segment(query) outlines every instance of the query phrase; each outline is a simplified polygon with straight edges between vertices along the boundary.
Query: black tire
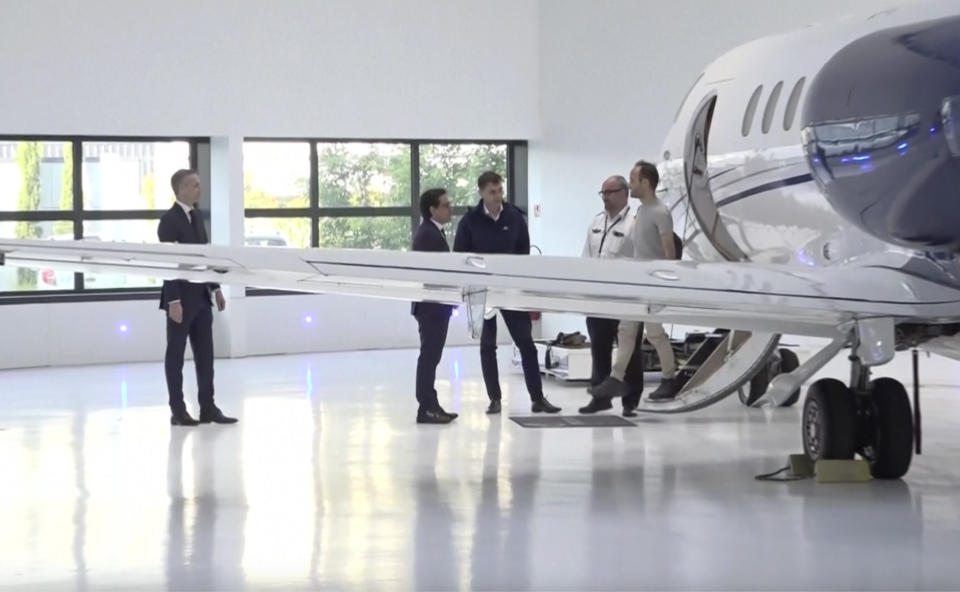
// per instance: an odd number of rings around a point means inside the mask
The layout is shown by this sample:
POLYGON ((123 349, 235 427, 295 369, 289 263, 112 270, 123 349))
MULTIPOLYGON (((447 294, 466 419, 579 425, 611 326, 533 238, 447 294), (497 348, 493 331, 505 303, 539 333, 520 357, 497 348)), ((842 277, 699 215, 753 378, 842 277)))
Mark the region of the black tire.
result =
POLYGON ((870 383, 870 393, 873 415, 873 434, 865 455, 870 462, 872 475, 878 479, 898 479, 907 473, 912 460, 914 436, 912 410, 908 394, 905 388, 899 381, 889 378, 878 378, 870 383))
POLYGON ((838 380, 829 378, 816 381, 809 387, 803 408, 802 421, 802 437, 804 450, 808 458, 813 461, 824 459, 853 459, 857 445, 856 430, 857 422, 856 403, 853 393, 848 387, 838 380))
MULTIPOLYGON (((792 372, 798 368, 800 364, 799 359, 794 351, 784 348, 780 348, 779 352, 781 360, 779 374, 787 374, 792 372)), ((800 388, 797 388, 779 407, 790 407, 796 404, 799 400, 801 393, 800 388)))

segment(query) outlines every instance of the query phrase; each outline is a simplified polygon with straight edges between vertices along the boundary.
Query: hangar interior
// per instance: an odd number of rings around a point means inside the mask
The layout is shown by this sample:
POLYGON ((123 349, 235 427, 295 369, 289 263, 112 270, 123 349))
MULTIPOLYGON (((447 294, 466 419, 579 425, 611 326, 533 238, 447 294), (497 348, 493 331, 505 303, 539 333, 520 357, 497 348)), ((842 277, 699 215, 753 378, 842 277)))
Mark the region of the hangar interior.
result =
MULTIPOLYGON (((447 426, 417 425, 413 390, 419 340, 409 303, 223 285, 226 307, 213 321, 217 403, 238 425, 170 426, 164 379, 165 326, 157 278, 0 267, 0 531, 0 589, 232 589, 604 590, 649 589, 955 589, 960 581, 959 365, 945 358, 922 356, 923 448, 904 478, 861 483, 759 482, 754 477, 781 468, 789 454, 801 452, 802 407, 749 409, 735 395, 708 409, 677 415, 642 414, 616 427, 525 428, 510 418, 530 415, 530 405, 507 328, 498 332, 504 414, 489 416, 477 345, 461 309, 453 316, 436 386, 442 404, 461 416, 447 426)), ((434 185, 449 189, 455 224, 477 201, 476 174, 490 168, 505 174, 508 200, 526 212, 534 255, 580 256, 588 223, 602 206, 596 193, 608 175, 627 175, 637 159, 660 160, 663 141, 692 82, 710 61, 744 42, 839 17, 879 13, 895 3, 860 0, 789 2, 666 3, 641 0, 496 0, 480 3, 416 0, 233 2, 33 2, 4 2, 0 32, 0 238, 57 238, 155 243, 158 215, 171 206, 170 174, 183 167, 200 170, 212 244, 407 250, 418 222, 417 194, 434 185)), ((583 383, 546 377, 544 392, 570 418, 589 400, 583 383)), ((586 329, 582 315, 545 313, 533 323, 538 339, 586 329)), ((911 352, 902 352, 874 375, 896 377, 912 390, 911 352)), ((818 351, 819 339, 784 336, 802 360, 818 351)), ((196 411, 195 374, 189 362, 183 372, 187 406, 196 411)), ((849 377, 842 355, 812 377, 849 377)), ((667 325, 673 338, 703 328, 667 325)))

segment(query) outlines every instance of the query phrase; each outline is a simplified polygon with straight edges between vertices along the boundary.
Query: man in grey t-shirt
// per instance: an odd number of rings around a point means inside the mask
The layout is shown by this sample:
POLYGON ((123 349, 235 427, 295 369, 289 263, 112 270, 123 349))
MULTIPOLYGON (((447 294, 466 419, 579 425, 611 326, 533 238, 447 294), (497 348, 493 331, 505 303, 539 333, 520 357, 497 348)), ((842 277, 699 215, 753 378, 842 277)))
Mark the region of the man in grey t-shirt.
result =
MULTIPOLYGON (((676 259, 672 216, 664 204, 657 198, 655 190, 659 181, 659 175, 654 164, 641 160, 632 168, 630 182, 631 196, 641 199, 631 235, 634 248, 634 258, 640 260, 676 259)), ((602 383, 591 390, 593 397, 608 398, 625 396, 628 390, 624 382, 626 368, 632 355, 637 335, 645 324, 633 321, 621 321, 619 326, 617 355, 610 376, 602 383)), ((676 361, 669 337, 661 324, 647 322, 646 327, 646 336, 657 352, 662 371, 661 385, 647 397, 653 401, 673 399, 677 392, 675 377, 676 361)))
POLYGON ((673 222, 671 214, 667 208, 654 194, 652 198, 642 199, 635 218, 635 223, 632 229, 632 238, 634 246, 634 258, 638 260, 653 260, 676 259, 675 247, 673 241, 673 222))

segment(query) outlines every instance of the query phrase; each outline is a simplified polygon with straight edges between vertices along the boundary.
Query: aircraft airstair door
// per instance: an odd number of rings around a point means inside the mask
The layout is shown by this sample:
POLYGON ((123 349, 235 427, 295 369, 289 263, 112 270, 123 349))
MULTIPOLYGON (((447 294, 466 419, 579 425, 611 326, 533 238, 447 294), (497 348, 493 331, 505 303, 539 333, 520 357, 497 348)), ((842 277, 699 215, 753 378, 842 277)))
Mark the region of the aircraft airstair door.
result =
MULTIPOLYGON (((677 413, 697 410, 711 405, 738 391, 760 371, 777 348, 780 338, 779 334, 730 331, 708 339, 686 369, 681 369, 684 385, 676 398, 669 402, 641 402, 640 410, 653 413, 677 413)), ((700 230, 720 256, 729 261, 746 261, 750 259, 737 243, 722 220, 711 189, 708 162, 708 150, 710 130, 718 97, 714 92, 707 95, 697 107, 685 140, 684 151, 684 177, 689 208, 697 221, 700 230)))
POLYGON ((708 168, 708 145, 710 128, 717 99, 716 93, 710 93, 698 106, 686 137, 684 149, 684 176, 690 208, 693 212, 701 230, 711 244, 723 258, 729 261, 748 261, 747 255, 736 242, 723 222, 712 193, 708 168))
POLYGON ((729 331, 709 336, 693 354, 685 366, 679 369, 678 378, 684 384, 675 399, 665 402, 641 401, 638 410, 643 412, 671 414, 693 411, 710 406, 735 393, 761 370, 780 342, 780 334, 737 331, 729 331))

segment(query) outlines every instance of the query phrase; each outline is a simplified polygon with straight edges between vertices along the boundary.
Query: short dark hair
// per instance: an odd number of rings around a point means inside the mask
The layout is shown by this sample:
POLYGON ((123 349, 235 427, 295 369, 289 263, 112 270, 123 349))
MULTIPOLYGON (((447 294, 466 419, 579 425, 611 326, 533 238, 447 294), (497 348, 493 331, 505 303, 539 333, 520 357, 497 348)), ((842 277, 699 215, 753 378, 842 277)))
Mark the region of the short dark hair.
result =
POLYGON ((175 195, 177 195, 181 184, 188 176, 194 175, 198 175, 197 171, 193 169, 179 169, 171 176, 171 186, 175 195))
POLYGON ((656 190, 659 180, 659 174, 656 166, 649 162, 644 160, 640 160, 635 164, 634 168, 639 168, 639 180, 647 179, 650 184, 652 189, 656 190))
POLYGON ((503 178, 498 173, 491 171, 484 171, 478 178, 478 189, 482 191, 487 185, 496 183, 501 184, 503 183, 503 178))
POLYGON ((440 198, 448 192, 445 188, 431 188, 424 192, 420 197, 419 206, 421 214, 424 220, 428 220, 432 219, 430 211, 430 207, 437 208, 440 204, 440 198))

